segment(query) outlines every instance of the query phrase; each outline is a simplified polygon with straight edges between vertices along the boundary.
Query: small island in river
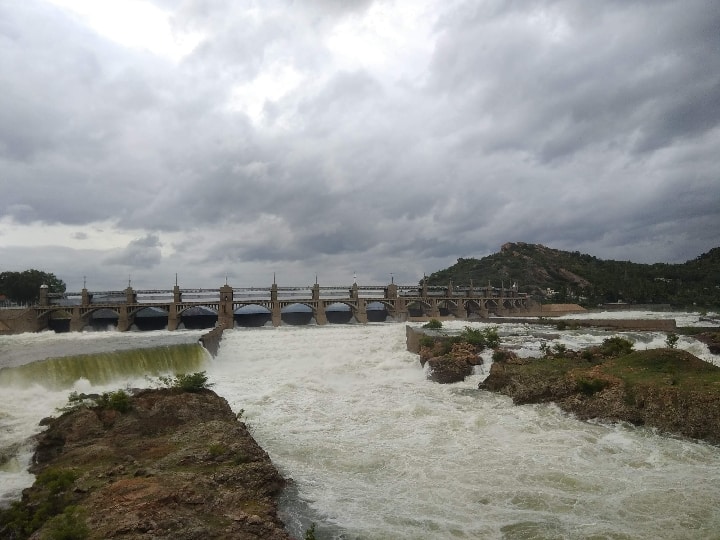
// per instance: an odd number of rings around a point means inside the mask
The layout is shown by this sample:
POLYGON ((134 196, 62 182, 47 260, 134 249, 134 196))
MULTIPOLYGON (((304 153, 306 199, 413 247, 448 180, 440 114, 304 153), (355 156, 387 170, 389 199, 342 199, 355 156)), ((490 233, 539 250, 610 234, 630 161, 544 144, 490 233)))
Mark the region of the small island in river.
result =
POLYGON ((34 485, 23 492, 22 499, 0 513, 0 537, 7 539, 77 538, 98 539, 116 538, 135 539, 163 538, 177 540, 207 539, 259 539, 286 540, 290 538, 277 514, 276 497, 286 484, 265 451, 260 448, 224 399, 205 387, 191 392, 175 388, 139 390, 134 395, 123 391, 88 397, 82 404, 56 418, 48 419, 48 427, 39 437, 31 471, 37 476, 34 485))
MULTIPOLYGON (((511 351, 494 346, 493 361, 488 377, 478 385, 480 389, 504 394, 512 398, 515 404, 552 403, 584 420, 620 421, 654 428, 664 433, 697 439, 720 445, 720 367, 702 360, 686 351, 676 349, 669 333, 668 347, 635 352, 631 342, 619 336, 608 337, 601 345, 575 352, 559 344, 546 347, 542 358, 520 358, 511 351)), ((429 336, 408 327, 408 349, 419 353, 421 363, 430 363, 429 377, 438 382, 457 382, 469 374, 478 354, 470 354, 461 337, 429 336)), ((709 346, 717 346, 719 333, 706 332, 700 337, 709 346)))

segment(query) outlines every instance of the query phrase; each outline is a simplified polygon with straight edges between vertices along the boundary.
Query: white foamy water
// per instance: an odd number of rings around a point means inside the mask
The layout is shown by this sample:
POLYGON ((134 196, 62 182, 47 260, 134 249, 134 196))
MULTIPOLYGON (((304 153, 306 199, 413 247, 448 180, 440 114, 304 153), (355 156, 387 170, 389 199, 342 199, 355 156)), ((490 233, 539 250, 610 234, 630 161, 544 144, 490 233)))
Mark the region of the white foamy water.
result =
MULTIPOLYGON (((657 434, 630 426, 580 422, 551 406, 513 406, 510 399, 476 389, 487 366, 461 384, 439 385, 427 380, 416 356, 405 350, 405 326, 401 324, 237 329, 225 333, 218 357, 206 364, 214 389, 228 400, 235 411, 244 410, 243 418, 284 475, 295 481, 282 506, 293 534, 300 538, 312 520, 317 523, 320 538, 371 539, 477 538, 500 539, 598 539, 713 538, 720 527, 720 448, 657 434)), ((554 334, 560 334, 559 341, 573 348, 601 342, 612 333, 584 329, 559 333, 550 326, 519 324, 498 327, 504 342, 529 356, 554 334)), ((0 405, 0 425, 37 421, 65 401, 68 392, 54 394, 27 388, 0 405)), ((636 348, 662 343, 665 335, 650 333, 622 333, 635 339, 636 348)), ((5 492, 12 479, 24 480, 18 472, 0 471, 0 489, 5 492)), ((468 322, 445 323, 448 330, 463 328, 468 322)))

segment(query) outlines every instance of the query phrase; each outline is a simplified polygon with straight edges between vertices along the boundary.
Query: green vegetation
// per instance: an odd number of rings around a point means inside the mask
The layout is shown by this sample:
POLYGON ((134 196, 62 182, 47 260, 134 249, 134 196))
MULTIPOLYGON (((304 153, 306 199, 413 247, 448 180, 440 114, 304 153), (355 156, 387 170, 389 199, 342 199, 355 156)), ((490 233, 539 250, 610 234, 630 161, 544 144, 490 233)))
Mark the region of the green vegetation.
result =
POLYGON ((45 527, 45 532, 41 537, 42 540, 86 540, 89 536, 90 530, 85 521, 85 514, 83 510, 71 505, 66 507, 62 513, 52 518, 45 527))
POLYGON ((622 301, 629 303, 661 303, 681 307, 696 306, 700 309, 717 308, 720 303, 720 246, 692 260, 679 264, 640 264, 627 261, 602 260, 590 255, 552 249, 538 244, 512 243, 503 246, 500 252, 480 259, 459 259, 455 265, 431 274, 427 279, 427 285, 445 285, 451 280, 457 285, 469 285, 471 279, 477 288, 489 283, 495 286, 517 282, 520 292, 528 293, 540 301, 579 303, 588 306, 595 306, 600 303, 622 301), (555 296, 547 296, 547 289, 558 291, 555 296))
POLYGON ((621 356, 629 354, 632 352, 634 347, 632 342, 622 337, 615 336, 604 340, 598 350, 602 356, 608 357, 621 356))
POLYGON ((667 347, 671 349, 675 349, 676 348, 679 337, 677 334, 673 333, 668 333, 665 340, 667 347))
POLYGON ((422 328, 428 329, 435 330, 441 329, 443 327, 442 322, 434 318, 431 318, 427 323, 422 326, 422 328))
POLYGON ((315 530, 316 528, 316 524, 312 523, 310 527, 306 530, 304 537, 304 540, 316 540, 315 530))
POLYGON ((669 349, 653 349, 645 351, 638 351, 612 360, 602 366, 602 370, 608 374, 620 378, 628 385, 656 385, 663 386, 672 385, 686 391, 709 391, 717 394, 720 383, 720 368, 709 363, 703 361, 684 351, 669 349))
POLYGON ((100 395, 93 395, 79 394, 76 392, 71 392, 68 397, 68 404, 59 410, 62 412, 67 412, 82 407, 98 408, 115 410, 122 413, 128 412, 132 409, 131 401, 131 397, 123 388, 113 392, 106 392, 100 395))
POLYGON ((63 293, 66 289, 65 283, 53 274, 33 269, 29 269, 21 272, 15 272, 7 271, 0 273, 0 294, 5 295, 10 301, 20 303, 26 303, 37 301, 39 297, 39 293, 41 285, 47 285, 49 293, 63 293))
POLYGON ((478 329, 467 326, 465 326, 459 337, 460 341, 470 343, 480 350, 486 348, 496 348, 499 344, 499 336, 496 328, 478 329))
POLYGON ((492 357, 493 362, 505 362, 511 359, 516 358, 516 356, 513 352, 506 350, 502 349, 498 349, 493 352, 492 357))
POLYGON ((83 539, 88 535, 82 536, 84 521, 79 511, 71 506, 73 499, 72 487, 77 475, 72 471, 65 469, 56 469, 50 468, 37 475, 33 490, 29 491, 29 500, 25 502, 16 501, 7 509, 0 511, 0 538, 27 539, 47 521, 55 516, 64 515, 56 520, 44 538, 59 539, 83 539), (71 532, 76 536, 62 536, 71 532))
POLYGON ((158 378, 161 385, 167 388, 179 390, 187 392, 200 392, 200 391, 214 386, 214 383, 208 383, 208 378, 205 371, 188 374, 180 374, 173 376, 162 376, 158 378))
POLYGON ((604 379, 590 377, 588 378, 581 378, 577 380, 578 390, 582 393, 588 396, 591 396, 598 392, 599 392, 606 388, 610 383, 608 380, 604 379))

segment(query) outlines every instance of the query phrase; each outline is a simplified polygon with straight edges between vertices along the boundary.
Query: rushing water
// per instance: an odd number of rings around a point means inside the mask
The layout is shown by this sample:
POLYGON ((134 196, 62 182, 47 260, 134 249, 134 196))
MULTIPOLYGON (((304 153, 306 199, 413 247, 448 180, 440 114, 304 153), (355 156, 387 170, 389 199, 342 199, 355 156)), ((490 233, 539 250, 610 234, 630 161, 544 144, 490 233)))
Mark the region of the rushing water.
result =
MULTIPOLYGON (((318 525, 319 537, 375 539, 472 538, 505 539, 583 539, 717 538, 720 522, 720 448, 625 425, 580 422, 551 405, 514 407, 508 398, 476 389, 489 367, 482 366, 462 384, 438 385, 427 380, 416 356, 405 350, 405 327, 402 323, 242 329, 226 332, 217 357, 202 364, 219 394, 226 397, 235 411, 244 410, 243 418, 284 475, 294 480, 282 504, 285 520, 298 538, 313 520, 318 525)), ((38 430, 37 421, 65 402, 68 390, 48 390, 40 380, 35 385, 4 387, 0 415, 0 446, 15 454, 0 470, 0 496, 15 497, 32 479, 22 471, 31 450, 22 446, 27 437, 38 430)), ((538 353, 541 343, 559 334, 553 327, 528 324, 499 326, 502 341, 528 357, 538 353)), ((583 329, 560 332, 559 341, 575 348, 601 342, 612 333, 583 329)), ((143 384, 143 373, 121 374, 113 384, 89 383, 89 376, 74 382, 75 389, 101 389, 143 384)), ((664 345, 664 333, 624 333, 640 348, 664 345)), ((696 341, 683 337, 679 345, 710 361, 718 360, 696 341)), ((36 336, 14 337, 31 347, 36 336)), ((445 327, 460 330, 467 322, 452 322, 445 327)), ((0 337, 0 347, 15 348, 0 337)))

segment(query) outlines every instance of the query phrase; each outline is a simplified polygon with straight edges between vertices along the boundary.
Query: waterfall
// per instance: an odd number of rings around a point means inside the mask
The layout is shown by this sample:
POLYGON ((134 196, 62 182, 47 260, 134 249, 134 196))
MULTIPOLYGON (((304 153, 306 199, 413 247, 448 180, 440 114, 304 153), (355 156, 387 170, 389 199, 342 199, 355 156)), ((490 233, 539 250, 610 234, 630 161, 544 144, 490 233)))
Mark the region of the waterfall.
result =
POLYGON ((0 369, 0 387, 26 388, 32 385, 39 384, 49 389, 56 390, 69 388, 78 380, 85 379, 94 386, 107 384, 119 379, 159 375, 169 373, 189 373, 202 370, 202 366, 210 358, 208 353, 200 344, 192 343, 127 350, 93 353, 52 358, 15 367, 0 369))

